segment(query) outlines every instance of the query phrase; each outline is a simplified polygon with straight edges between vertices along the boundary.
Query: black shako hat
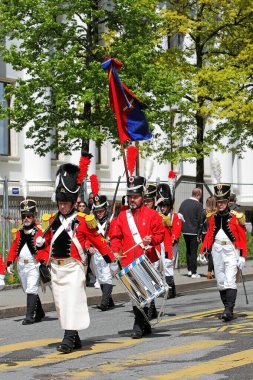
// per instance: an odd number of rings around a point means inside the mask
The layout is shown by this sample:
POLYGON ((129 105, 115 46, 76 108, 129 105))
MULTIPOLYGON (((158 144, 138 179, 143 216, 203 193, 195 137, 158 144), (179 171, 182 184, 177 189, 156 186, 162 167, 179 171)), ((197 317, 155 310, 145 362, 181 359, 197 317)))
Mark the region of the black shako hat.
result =
POLYGON ((56 188, 55 192, 56 196, 56 201, 69 202, 75 203, 77 201, 78 193, 80 187, 77 183, 77 180, 79 172, 79 168, 78 166, 73 164, 68 163, 60 166, 56 174, 56 188))
POLYGON ((214 185, 214 196, 216 199, 216 201, 220 201, 225 200, 229 201, 230 193, 231 189, 231 185, 229 184, 219 184, 221 183, 214 185))
POLYGON ((127 178, 127 195, 142 194, 145 190, 146 180, 144 177, 138 176, 131 176, 127 178))
POLYGON ((156 184, 151 183, 149 184, 148 184, 144 193, 144 199, 154 199, 156 198, 156 194, 157 188, 156 184))
POLYGON ((104 195, 96 195, 94 198, 92 208, 95 211, 102 209, 106 209, 109 205, 108 200, 107 202, 107 197, 104 195))
POLYGON ((174 202, 173 201, 173 196, 172 198, 171 190, 169 185, 165 183, 162 183, 157 186, 157 200, 161 198, 165 199, 163 201, 159 203, 159 206, 163 205, 166 206, 172 206, 174 202))
POLYGON ((36 201, 35 201, 31 199, 27 199, 20 202, 20 209, 21 215, 26 214, 31 214, 35 215, 37 211, 37 205, 36 201))

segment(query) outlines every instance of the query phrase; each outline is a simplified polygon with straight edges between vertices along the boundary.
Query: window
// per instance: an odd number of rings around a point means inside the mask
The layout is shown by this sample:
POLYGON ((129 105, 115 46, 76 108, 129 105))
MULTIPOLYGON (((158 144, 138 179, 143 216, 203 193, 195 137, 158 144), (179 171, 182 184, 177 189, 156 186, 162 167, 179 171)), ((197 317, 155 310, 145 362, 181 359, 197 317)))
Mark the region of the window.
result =
MULTIPOLYGON (((0 122, 0 155, 9 155, 10 153, 10 132, 8 127, 9 121, 8 119, 1 119, 0 122)), ((3 107, 7 107, 8 103, 6 99, 4 97, 6 84, 2 82, 0 82, 0 98, 1 104, 3 107)))

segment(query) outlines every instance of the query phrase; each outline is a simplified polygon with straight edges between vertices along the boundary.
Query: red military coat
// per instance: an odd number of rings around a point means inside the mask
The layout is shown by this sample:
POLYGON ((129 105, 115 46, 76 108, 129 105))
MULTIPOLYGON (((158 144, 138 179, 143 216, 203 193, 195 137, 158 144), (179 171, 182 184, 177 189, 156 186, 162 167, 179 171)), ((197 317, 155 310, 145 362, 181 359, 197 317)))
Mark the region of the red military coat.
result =
MULTIPOLYGON (((40 236, 42 236, 43 232, 38 226, 35 226, 32 233, 31 234, 31 253, 34 253, 34 256, 37 262, 40 262, 40 260, 44 260, 46 262, 48 261, 49 255, 49 247, 45 246, 41 248, 40 249, 35 247, 36 239, 40 236)), ((22 229, 18 230, 10 248, 6 261, 8 264, 8 261, 13 262, 17 259, 20 252, 20 246, 22 243, 22 229)))
MULTIPOLYGON (((75 218, 78 222, 73 232, 80 244, 84 251, 90 244, 96 247, 103 256, 107 263, 115 260, 114 254, 101 234, 99 234, 96 228, 89 228, 85 218, 87 215, 80 213, 78 213, 75 218)), ((82 261, 78 251, 73 241, 71 241, 70 246, 68 254, 73 258, 79 261, 82 261)), ((51 228, 49 232, 49 242, 52 239, 54 234, 57 230, 61 224, 57 218, 51 228)), ((54 252, 54 245, 53 243, 52 252, 53 257, 55 253, 57 253, 57 258, 59 258, 61 254, 66 247, 63 247, 61 252, 56 252, 54 252)), ((62 234, 68 234, 64 229, 61 234, 56 238, 61 240, 62 234)), ((67 257, 64 253, 61 257, 67 257)), ((50 222, 51 224, 53 217, 50 222)))
MULTIPOLYGON (((158 260, 155 248, 158 245, 164 240, 164 228, 161 216, 154 210, 142 205, 141 207, 134 210, 132 210, 133 217, 141 238, 143 238, 148 235, 152 235, 151 248, 145 252, 150 260, 153 262, 158 260)), ((122 252, 123 253, 136 244, 134 240, 128 224, 126 210, 120 212, 110 235, 111 247, 113 251, 118 253, 122 252)), ((122 266, 127 266, 143 254, 143 248, 139 245, 127 253, 126 257, 122 257, 121 262, 122 266)))
MULTIPOLYGON (((245 257, 247 254, 247 246, 246 229, 244 224, 240 223, 240 221, 242 214, 235 211, 230 211, 227 215, 222 227, 226 232, 231 241, 235 246, 236 248, 240 250, 240 254, 245 257)), ((200 253, 204 253, 207 251, 211 251, 215 238, 215 236, 219 229, 220 228, 219 213, 215 212, 210 218, 209 226, 203 243, 200 250, 200 253)))
POLYGON ((0 275, 1 275, 5 274, 5 270, 6 266, 5 261, 4 263, 1 253, 0 256, 0 275))
POLYGON ((172 216, 171 234, 172 236, 172 244, 175 240, 179 240, 180 234, 181 236, 182 224, 182 220, 180 218, 178 213, 173 213, 172 216))

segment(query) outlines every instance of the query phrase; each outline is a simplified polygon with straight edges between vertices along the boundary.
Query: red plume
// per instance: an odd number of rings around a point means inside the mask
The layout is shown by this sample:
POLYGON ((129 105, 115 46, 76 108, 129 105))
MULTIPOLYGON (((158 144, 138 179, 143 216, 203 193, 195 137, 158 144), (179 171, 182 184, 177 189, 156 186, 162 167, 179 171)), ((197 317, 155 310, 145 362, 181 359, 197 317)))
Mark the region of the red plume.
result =
POLYGON ((93 155, 86 152, 82 152, 79 163, 79 173, 77 179, 77 184, 80 186, 87 174, 89 165, 93 156, 93 155))
POLYGON ((94 174, 90 176, 91 185, 91 189, 94 196, 97 196, 99 191, 99 185, 97 175, 94 174))
POLYGON ((129 173, 130 176, 132 176, 135 168, 138 152, 138 148, 136 146, 132 145, 127 147, 127 152, 126 156, 127 162, 127 166, 129 173))
POLYGON ((168 176, 169 179, 174 179, 176 177, 176 173, 173 171, 169 171, 168 176))

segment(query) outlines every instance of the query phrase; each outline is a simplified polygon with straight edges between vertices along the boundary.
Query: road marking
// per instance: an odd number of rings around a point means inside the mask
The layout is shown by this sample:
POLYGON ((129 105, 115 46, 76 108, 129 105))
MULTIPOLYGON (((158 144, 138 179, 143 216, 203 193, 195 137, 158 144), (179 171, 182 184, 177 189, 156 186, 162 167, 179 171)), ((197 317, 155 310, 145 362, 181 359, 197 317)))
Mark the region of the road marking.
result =
POLYGON ((8 363, 0 363, 0 371, 3 371, 12 368, 12 370, 22 368, 20 367, 25 367, 29 366, 29 367, 55 363, 56 362, 60 362, 78 358, 85 356, 107 351, 113 350, 120 349, 124 347, 132 346, 142 342, 143 339, 138 340, 134 340, 128 338, 124 339, 121 339, 113 341, 107 341, 96 343, 90 346, 85 346, 81 349, 73 352, 67 355, 56 352, 51 354, 23 361, 18 361, 13 360, 12 362, 8 363))
POLYGON ((62 376, 67 375, 72 378, 86 378, 100 374, 104 374, 105 375, 111 372, 121 372, 130 367, 145 366, 160 362, 161 357, 171 355, 179 355, 183 353, 210 348, 215 347, 229 343, 233 342, 233 340, 203 340, 201 341, 197 341, 165 349, 147 352, 135 355, 125 359, 126 360, 119 360, 111 363, 101 364, 98 363, 94 366, 87 368, 83 370, 65 372, 60 374, 62 376))
POLYGON ((51 344, 57 343, 61 341, 63 339, 59 338, 58 339, 54 338, 56 339, 43 339, 39 340, 29 341, 18 343, 16 343, 8 345, 0 346, 0 353, 4 352, 3 353, 11 351, 14 352, 14 351, 18 351, 23 349, 27 349, 39 346, 45 346, 51 344))
POLYGON ((202 317, 212 316, 212 314, 216 314, 223 311, 223 309, 215 309, 211 310, 198 313, 181 315, 182 316, 177 316, 169 318, 165 318, 160 321, 159 323, 165 323, 178 320, 182 320, 190 318, 199 319, 204 318, 202 317))
POLYGON ((160 375, 143 378, 139 380, 178 380, 193 379, 205 375, 203 376, 214 374, 235 368, 248 365, 253 363, 253 349, 249 349, 251 350, 247 350, 224 356, 204 362, 200 364, 186 367, 177 371, 160 375))

